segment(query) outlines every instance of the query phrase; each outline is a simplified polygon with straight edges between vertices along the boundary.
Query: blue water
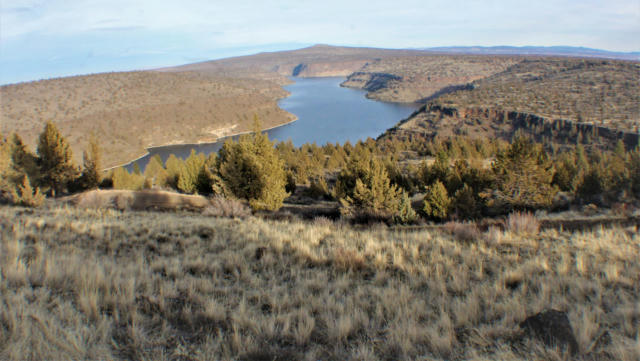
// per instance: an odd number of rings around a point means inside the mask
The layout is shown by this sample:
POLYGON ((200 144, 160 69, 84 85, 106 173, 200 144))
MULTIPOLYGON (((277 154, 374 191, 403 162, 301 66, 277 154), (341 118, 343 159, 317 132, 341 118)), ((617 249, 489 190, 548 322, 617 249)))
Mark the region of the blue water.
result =
MULTIPOLYGON (((375 138, 400 121, 406 118, 417 108, 413 105, 399 104, 382 102, 366 99, 364 91, 339 87, 344 78, 331 78, 291 78, 296 82, 285 87, 292 95, 279 101, 278 105, 283 109, 297 116, 298 120, 292 123, 267 131, 270 139, 281 141, 291 140, 295 146, 314 142, 318 145, 329 143, 343 143, 347 141, 354 143, 369 137, 375 138)), ((140 167, 144 169, 151 156, 159 154, 165 162, 171 153, 183 159, 189 156, 192 149, 207 154, 218 151, 224 141, 193 145, 178 145, 150 148, 148 155, 136 161, 140 167)), ((131 169, 133 165, 129 164, 127 168, 131 169)))

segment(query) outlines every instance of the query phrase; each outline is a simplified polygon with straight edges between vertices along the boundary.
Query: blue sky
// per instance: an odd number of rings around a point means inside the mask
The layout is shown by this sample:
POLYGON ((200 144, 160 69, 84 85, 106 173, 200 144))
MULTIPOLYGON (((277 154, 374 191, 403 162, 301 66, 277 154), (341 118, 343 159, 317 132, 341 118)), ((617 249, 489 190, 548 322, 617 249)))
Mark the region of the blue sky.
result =
POLYGON ((74 74, 152 68, 265 51, 292 49, 319 43, 341 45, 397 48, 466 45, 537 45, 544 46, 559 45, 582 46, 615 51, 640 51, 640 0, 574 1, 563 0, 459 1, 455 0, 333 1, 312 2, 284 0, 275 1, 157 0, 0 0, 0 84, 74 74))

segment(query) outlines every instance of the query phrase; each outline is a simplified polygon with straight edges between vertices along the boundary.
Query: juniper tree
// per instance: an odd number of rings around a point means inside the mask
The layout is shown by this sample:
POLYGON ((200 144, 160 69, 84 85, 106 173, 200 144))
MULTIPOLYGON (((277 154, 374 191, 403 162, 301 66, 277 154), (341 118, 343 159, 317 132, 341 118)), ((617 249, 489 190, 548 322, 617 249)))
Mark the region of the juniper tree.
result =
POLYGON ((336 184, 335 195, 340 199, 343 214, 352 215, 359 213, 365 213, 385 217, 391 217, 397 212, 400 200, 401 192, 396 185, 391 183, 386 169, 382 161, 373 156, 368 151, 360 152, 358 147, 354 151, 348 165, 339 174, 336 184))
POLYGON ((73 157, 71 149, 67 141, 61 134, 53 122, 50 121, 46 123, 43 131, 40 135, 37 150, 41 176, 40 183, 46 187, 50 188, 52 195, 65 191, 69 183, 77 178, 78 171, 73 161, 73 157))
POLYGON ((219 175, 228 191, 236 197, 248 200, 251 207, 255 210, 276 210, 280 208, 288 194, 285 189, 286 181, 286 175, 283 162, 279 157, 273 145, 266 134, 261 133, 257 123, 252 134, 241 136, 238 141, 229 140, 225 142, 219 153, 217 164, 219 175))
POLYGON ((156 155, 151 158, 149 162, 145 168, 144 174, 145 180, 149 183, 151 187, 157 186, 162 187, 166 186, 168 174, 163 165, 160 156, 156 155))
POLYGON ((97 188, 102 178, 101 173, 102 162, 100 149, 97 138, 92 134, 90 137, 87 149, 83 153, 83 168, 80 182, 83 189, 92 189, 97 188))
POLYGON ((446 219, 449 213, 451 202, 445 186, 441 181, 437 180, 425 189, 425 195, 423 201, 423 210, 428 217, 434 218, 440 220, 446 219))
POLYGON ((527 210, 543 208, 550 206, 557 189, 552 183, 554 172, 553 164, 540 144, 536 144, 526 136, 518 135, 514 139, 510 147, 498 153, 492 167, 495 178, 496 188, 491 192, 483 192, 483 197, 487 198, 487 204, 496 211, 507 213, 513 210, 527 210))

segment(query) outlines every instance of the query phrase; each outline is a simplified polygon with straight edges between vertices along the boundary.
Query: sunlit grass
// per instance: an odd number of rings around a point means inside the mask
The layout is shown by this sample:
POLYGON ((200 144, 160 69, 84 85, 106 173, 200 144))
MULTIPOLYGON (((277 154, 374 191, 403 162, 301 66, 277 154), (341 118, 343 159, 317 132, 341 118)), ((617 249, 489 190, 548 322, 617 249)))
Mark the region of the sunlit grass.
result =
POLYGON ((563 359, 563 352, 522 337, 517 324, 529 315, 551 308, 568 311, 583 358, 632 360, 639 358, 640 237, 615 229, 570 233, 551 230, 536 234, 521 235, 494 229, 473 239, 458 240, 455 233, 393 231, 381 226, 361 231, 339 222, 276 222, 250 217, 243 220, 210 217, 192 213, 149 213, 64 207, 33 210, 5 207, 0 208, 0 359, 176 359, 186 355, 193 359, 355 359, 563 359), (598 342, 606 331, 610 342, 598 342))

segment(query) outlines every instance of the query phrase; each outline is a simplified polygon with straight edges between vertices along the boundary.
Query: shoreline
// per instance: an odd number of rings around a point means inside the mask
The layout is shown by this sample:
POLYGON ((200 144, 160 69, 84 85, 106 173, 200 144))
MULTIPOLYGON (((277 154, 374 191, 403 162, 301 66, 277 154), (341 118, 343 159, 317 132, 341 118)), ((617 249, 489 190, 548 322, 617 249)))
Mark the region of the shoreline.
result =
MULTIPOLYGON (((213 144, 218 143, 227 139, 235 137, 242 135, 249 134, 253 133, 253 131, 245 131, 237 133, 232 134, 222 137, 218 138, 214 141, 208 141, 188 143, 173 143, 161 145, 146 147, 146 153, 132 160, 122 164, 106 168, 101 171, 105 172, 114 169, 127 166, 133 164, 139 160, 151 154, 149 150, 174 146, 196 146, 206 144, 213 144)), ((260 131, 264 132, 280 127, 288 125, 298 120, 298 117, 292 114, 293 115, 293 119, 287 122, 263 129, 260 131)))
MULTIPOLYGON (((252 133, 252 131, 243 131, 218 138, 214 141, 208 141, 188 143, 178 143, 168 144, 146 147, 146 152, 142 155, 132 160, 122 164, 103 169, 103 172, 122 167, 126 167, 151 154, 149 150, 161 148, 165 148, 173 146, 196 146, 206 144, 214 144, 226 140, 226 139, 252 133)), ((417 103, 395 102, 382 100, 371 98, 368 96, 370 92, 365 89, 343 85, 344 81, 337 86, 361 92, 365 98, 373 101, 404 106, 413 106, 418 109, 425 104, 417 103)), ((264 132, 290 124, 300 119, 294 114, 287 112, 293 116, 293 119, 287 122, 261 130, 264 132)), ((287 92, 286 96, 277 99, 278 103, 282 99, 288 98, 291 94, 291 93, 283 87, 290 84, 280 85, 283 90, 287 92)), ((322 77, 308 77, 311 78, 340 78, 346 81, 347 77, 343 76, 324 76, 322 77)), ((291 83, 295 83, 295 77, 291 76, 285 76, 291 83)), ((379 136, 383 135, 386 131, 379 135, 379 136)))

